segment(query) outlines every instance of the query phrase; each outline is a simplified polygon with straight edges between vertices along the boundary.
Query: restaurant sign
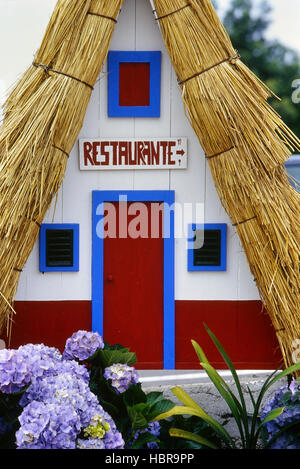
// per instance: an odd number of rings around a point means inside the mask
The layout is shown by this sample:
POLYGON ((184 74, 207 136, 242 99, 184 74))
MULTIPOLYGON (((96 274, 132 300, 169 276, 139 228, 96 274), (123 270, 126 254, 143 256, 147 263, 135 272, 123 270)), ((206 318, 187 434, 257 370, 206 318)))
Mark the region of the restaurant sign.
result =
POLYGON ((133 169, 183 169, 187 168, 187 138, 181 137, 174 138, 128 138, 84 139, 79 139, 80 170, 110 170, 133 169))

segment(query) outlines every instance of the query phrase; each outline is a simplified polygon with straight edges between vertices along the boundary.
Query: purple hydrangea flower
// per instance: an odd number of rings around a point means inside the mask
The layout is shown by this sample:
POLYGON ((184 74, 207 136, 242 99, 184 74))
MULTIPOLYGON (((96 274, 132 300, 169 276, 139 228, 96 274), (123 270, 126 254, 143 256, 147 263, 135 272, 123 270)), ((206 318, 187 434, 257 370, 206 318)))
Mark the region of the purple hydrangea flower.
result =
POLYGON ((139 379, 138 374, 133 366, 131 367, 125 364, 115 364, 111 366, 106 368, 103 375, 105 379, 110 380, 112 386, 115 389, 117 393, 123 393, 128 389, 130 385, 139 383, 139 379))
POLYGON ((124 449, 125 442, 124 441, 121 433, 117 431, 108 431, 105 435, 104 439, 105 449, 124 449))
MULTIPOLYGON (((134 436, 134 440, 136 440, 140 435, 144 433, 148 433, 156 437, 159 437, 161 428, 159 422, 150 422, 147 428, 138 430, 135 434, 134 436)), ((147 442, 147 448, 150 449, 158 449, 159 447, 157 443, 157 442, 152 441, 154 442, 147 442)))
POLYGON ((90 374, 87 368, 84 366, 73 360, 63 360, 59 365, 57 369, 55 374, 58 375, 62 373, 70 373, 76 377, 78 379, 82 379, 87 385, 89 382, 90 378, 90 374))
POLYGON ((289 386, 289 390, 291 391, 293 395, 298 391, 300 390, 300 381, 293 378, 289 386))
POLYGON ((152 434, 153 435, 158 437, 160 434, 161 427, 159 422, 150 422, 148 427, 147 428, 148 432, 152 434))
POLYGON ((22 399, 21 404, 27 404, 33 401, 37 401, 46 403, 54 401, 61 406, 72 406, 79 416, 82 427, 88 426, 93 415, 97 412, 102 414, 103 410, 99 405, 97 398, 90 390, 88 385, 84 380, 69 372, 65 372, 62 369, 62 372, 54 376, 48 376, 41 380, 38 380, 33 384, 29 388, 22 399))
POLYGON ((90 438, 100 439, 103 443, 105 449, 124 449, 125 443, 123 439, 122 434, 118 431, 114 422, 110 416, 99 406, 98 409, 91 418, 89 426, 84 429, 84 436, 90 438))
MULTIPOLYGON (((23 408, 25 406, 30 402, 34 400, 43 401, 45 398, 44 391, 45 393, 45 382, 55 382, 58 386, 59 382, 55 377, 67 374, 73 376, 73 378, 84 382, 87 387, 89 380, 89 373, 85 366, 81 365, 74 361, 64 361, 60 358, 56 356, 57 360, 53 359, 46 360, 37 353, 32 355, 35 359, 32 364, 30 358, 29 361, 31 363, 32 375, 31 384, 21 398, 20 404, 23 408)), ((50 388, 46 391, 51 394, 52 390, 50 388)))
MULTIPOLYGON (((269 441, 284 427, 295 422, 300 422, 300 400, 298 397, 298 402, 294 400, 293 386, 292 389, 287 386, 283 386, 275 392, 274 396, 267 402, 261 414, 261 420, 264 420, 269 413, 274 409, 280 407, 284 407, 282 399, 284 395, 290 390, 292 393, 292 406, 286 405, 280 416, 263 425, 267 433, 267 441, 269 441)), ((295 439, 293 433, 293 429, 284 432, 270 444, 269 449, 300 449, 300 445, 299 438, 295 439)))
POLYGON ((61 361, 62 357, 60 352, 57 348, 53 347, 46 346, 43 344, 32 344, 30 343, 25 345, 21 345, 18 349, 23 355, 28 360, 32 361, 33 357, 39 356, 40 359, 44 359, 45 360, 49 359, 55 361, 61 361))
POLYGON ((25 406, 24 410, 33 409, 26 420, 27 413, 22 414, 20 421, 21 427, 17 436, 17 443, 23 449, 51 448, 58 447, 64 449, 74 449, 76 438, 79 432, 90 426, 95 426, 99 418, 107 428, 97 443, 98 448, 110 449, 114 448, 119 449, 124 448, 124 443, 111 416, 103 410, 95 394, 92 393, 84 376, 72 371, 84 367, 75 362, 60 362, 57 370, 57 374, 46 376, 42 379, 38 379, 33 382, 24 395, 22 402, 25 406), (65 428, 60 426, 58 420, 61 412, 62 417, 66 409, 69 415, 76 415, 76 426, 70 430, 70 438, 65 435, 65 428), (36 420, 40 422, 40 427, 36 430, 37 424, 33 415, 34 411, 38 414, 36 420), (54 442, 51 431, 52 427, 58 436, 54 442), (52 409, 55 413, 53 422, 48 409, 52 409), (38 404, 43 404, 42 408, 38 404), (71 366, 72 363, 77 367, 71 366))
MULTIPOLYGON (((123 438, 110 415, 104 411, 95 394, 89 388, 90 374, 88 369, 76 360, 84 360, 92 355, 97 349, 105 347, 99 334, 82 331, 78 331, 67 341, 65 351, 62 356, 57 348, 47 347, 42 344, 37 345, 29 344, 22 346, 17 350, 0 350, 0 391, 10 393, 22 390, 24 386, 29 385, 21 398, 20 403, 23 410, 19 418, 20 427, 16 434, 16 446, 21 449, 98 449, 123 449, 125 445, 123 438), (82 431, 85 438, 77 440, 82 431)), ((5 432, 6 428, 0 420, 1 430, 5 432)))
POLYGON ((43 344, 27 344, 18 348, 18 353, 22 355, 23 361, 27 363, 31 371, 32 381, 43 379, 43 377, 56 374, 57 367, 59 366, 62 360, 62 357, 58 349, 50 347, 48 347, 43 344))
POLYGON ((72 406, 61 406, 54 401, 49 403, 33 401, 26 406, 19 418, 20 424, 20 428, 16 433, 16 444, 19 449, 76 449, 76 439, 81 430, 79 417, 72 406))
POLYGON ((0 352, 0 391, 7 394, 19 392, 23 388, 30 382, 32 374, 31 373, 31 367, 24 358, 22 354, 18 350, 2 349, 0 352))
POLYGON ((92 332, 84 331, 80 330, 72 335, 66 342, 65 349, 63 353, 63 358, 72 360, 77 359, 81 361, 85 360, 92 356, 98 349, 104 349, 104 343, 101 336, 96 332, 92 332))
POLYGON ((77 442, 77 449, 105 449, 104 441, 98 438, 89 438, 87 439, 78 439, 77 442))

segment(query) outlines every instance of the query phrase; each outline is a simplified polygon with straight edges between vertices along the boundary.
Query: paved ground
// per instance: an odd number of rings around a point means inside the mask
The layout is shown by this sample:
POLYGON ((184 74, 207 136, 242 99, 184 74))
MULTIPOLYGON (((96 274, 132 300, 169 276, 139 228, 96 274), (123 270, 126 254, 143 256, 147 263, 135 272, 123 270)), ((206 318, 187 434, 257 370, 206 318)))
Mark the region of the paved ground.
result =
MULTIPOLYGON (((142 382, 144 387, 167 385, 169 386, 183 384, 210 383, 210 380, 204 370, 139 370, 140 381, 142 382)), ((260 379, 265 379, 273 370, 243 370, 238 372, 238 376, 243 380, 247 379, 251 380, 259 378, 260 379)), ((230 371, 224 370, 217 371, 225 380, 232 378, 230 371)))

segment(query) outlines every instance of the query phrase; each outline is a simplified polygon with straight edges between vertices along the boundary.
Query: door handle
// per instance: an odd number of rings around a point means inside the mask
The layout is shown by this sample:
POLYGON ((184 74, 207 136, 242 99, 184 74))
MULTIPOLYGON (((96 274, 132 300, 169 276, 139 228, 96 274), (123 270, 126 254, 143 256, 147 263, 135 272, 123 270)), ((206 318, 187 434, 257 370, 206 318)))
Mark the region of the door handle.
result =
POLYGON ((114 281, 113 280, 113 275, 111 274, 110 273, 107 277, 107 281, 110 282, 114 281))

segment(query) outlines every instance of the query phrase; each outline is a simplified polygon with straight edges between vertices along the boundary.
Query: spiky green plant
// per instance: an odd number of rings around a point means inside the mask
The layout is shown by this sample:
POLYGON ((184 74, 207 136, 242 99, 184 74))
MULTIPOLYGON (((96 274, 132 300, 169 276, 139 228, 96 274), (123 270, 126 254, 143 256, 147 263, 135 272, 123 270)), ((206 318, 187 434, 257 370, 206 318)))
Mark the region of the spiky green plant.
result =
MULTIPOLYGON (((278 417, 283 411, 285 407, 279 407, 270 412, 262 422, 260 416, 260 410, 263 399, 267 391, 279 380, 291 374, 300 369, 300 362, 281 371, 277 370, 268 376, 260 390, 259 394, 256 400, 249 387, 247 387, 253 407, 253 413, 250 415, 247 409, 245 398, 239 378, 232 361, 219 341, 209 328, 205 325, 207 331, 229 369, 234 380, 237 392, 237 396, 229 386, 210 363, 203 350, 197 342, 193 340, 191 341, 201 365, 216 388, 228 406, 237 425, 240 436, 241 445, 243 449, 256 449, 261 431, 264 424, 278 417)), ((171 389, 173 393, 183 404, 183 406, 175 406, 170 410, 156 417, 155 420, 161 420, 176 415, 194 415, 205 421, 214 431, 219 437, 224 445, 220 446, 233 449, 237 448, 235 441, 222 424, 213 418, 182 389, 178 386, 171 389)), ((170 428, 170 435, 194 441, 212 449, 220 449, 215 443, 199 435, 184 431, 178 428, 170 428)))

